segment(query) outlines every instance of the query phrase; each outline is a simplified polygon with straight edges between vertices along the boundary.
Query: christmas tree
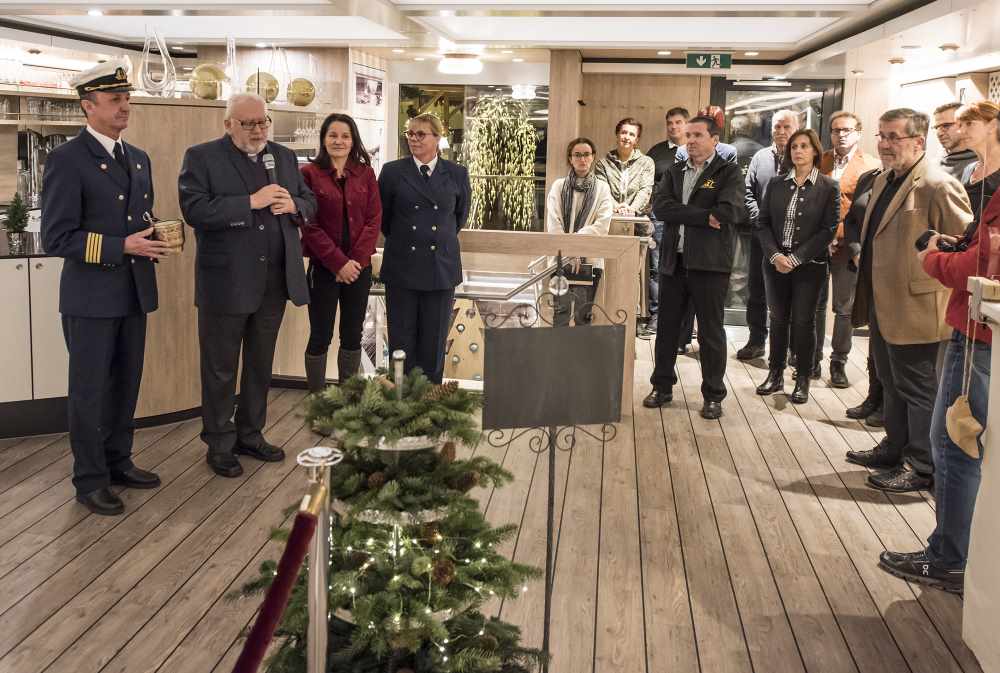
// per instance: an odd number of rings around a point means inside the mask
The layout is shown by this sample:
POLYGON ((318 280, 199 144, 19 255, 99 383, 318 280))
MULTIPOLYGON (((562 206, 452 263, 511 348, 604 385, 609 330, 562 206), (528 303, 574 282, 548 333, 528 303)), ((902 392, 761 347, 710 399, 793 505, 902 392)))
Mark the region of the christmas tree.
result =
MULTIPOLYGON (((518 628, 480 613, 483 604, 497 597, 512 599, 528 589, 524 583, 541 575, 539 569, 514 563, 494 550, 517 533, 517 526, 491 527, 468 492, 476 486, 504 486, 512 476, 487 457, 458 458, 456 442, 472 447, 481 436, 475 418, 482 398, 453 384, 433 385, 417 368, 397 382, 384 374, 370 380, 358 375, 311 398, 306 415, 314 430, 338 439, 345 459, 332 470, 330 490, 334 513, 331 522, 329 569, 329 670, 344 673, 529 673, 545 656, 539 651, 521 647, 518 628)), ((275 637, 281 642, 268 664, 271 673, 306 673, 307 570, 303 568, 275 637)), ((274 562, 263 564, 259 578, 241 589, 244 596, 265 590, 274 574, 274 562)))

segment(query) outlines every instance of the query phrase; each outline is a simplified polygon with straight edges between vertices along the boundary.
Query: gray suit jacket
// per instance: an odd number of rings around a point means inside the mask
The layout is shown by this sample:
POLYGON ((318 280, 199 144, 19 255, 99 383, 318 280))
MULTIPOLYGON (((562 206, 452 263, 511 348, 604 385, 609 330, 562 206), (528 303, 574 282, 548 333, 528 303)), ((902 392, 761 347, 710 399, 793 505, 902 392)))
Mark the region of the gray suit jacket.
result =
MULTIPOLYGON (((267 234, 261 227, 255 224, 253 212, 250 207, 253 179, 244 157, 226 135, 219 139, 191 147, 186 152, 179 177, 179 200, 185 221, 194 229, 197 240, 195 301, 197 306, 211 312, 230 314, 245 314, 257 312, 266 288, 267 234)), ((298 227, 312 218, 316 210, 316 198, 305 184, 294 152, 278 144, 268 141, 266 151, 275 156, 277 181, 290 192, 295 202, 299 214, 279 216, 285 247, 285 268, 288 296, 295 305, 308 304, 309 296, 298 227)))

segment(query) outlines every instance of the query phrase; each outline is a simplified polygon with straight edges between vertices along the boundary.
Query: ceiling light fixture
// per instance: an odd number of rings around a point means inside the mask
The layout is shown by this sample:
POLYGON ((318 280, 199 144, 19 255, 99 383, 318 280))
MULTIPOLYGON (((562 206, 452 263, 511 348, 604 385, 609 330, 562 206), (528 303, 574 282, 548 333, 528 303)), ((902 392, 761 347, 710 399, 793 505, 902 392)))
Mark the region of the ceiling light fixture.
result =
POLYGON ((393 51, 391 52, 398 54, 406 53, 404 49, 396 48, 391 50, 393 51))
POLYGON ((792 83, 784 80, 747 80, 745 81, 739 80, 734 82, 735 86, 773 87, 790 87, 792 83))
POLYGON ((901 48, 905 50, 918 50, 922 48, 921 45, 914 45, 910 44, 912 45, 902 45, 901 48))
POLYGON ((514 58, 513 57, 512 62, 519 63, 525 62, 523 58, 514 58))
POLYGON ((656 55, 665 56, 671 55, 671 51, 667 50, 662 50, 664 51, 658 51, 656 55))
POLYGON ((500 52, 503 54, 513 54, 514 52, 514 51, 509 49, 505 49, 500 52))
POLYGON ((260 48, 261 49, 265 48, 268 46, 267 43, 261 42, 259 42, 255 44, 256 48, 260 48))
POLYGON ((952 43, 941 44, 938 48, 942 51, 947 52, 954 52, 959 50, 959 45, 952 43))
POLYGON ((482 62, 475 53, 450 52, 444 54, 442 59, 438 64, 437 70, 443 74, 464 75, 479 74, 483 68, 482 62))
POLYGON ((98 17, 103 16, 103 11, 100 9, 94 8, 88 10, 87 15, 93 17, 98 17))
POLYGON ((414 61, 420 62, 425 61, 425 58, 423 57, 416 57, 415 56, 414 61))
POLYGON ((745 53, 744 51, 744 56, 752 57, 754 56, 758 56, 760 52, 756 51, 746 51, 745 53))

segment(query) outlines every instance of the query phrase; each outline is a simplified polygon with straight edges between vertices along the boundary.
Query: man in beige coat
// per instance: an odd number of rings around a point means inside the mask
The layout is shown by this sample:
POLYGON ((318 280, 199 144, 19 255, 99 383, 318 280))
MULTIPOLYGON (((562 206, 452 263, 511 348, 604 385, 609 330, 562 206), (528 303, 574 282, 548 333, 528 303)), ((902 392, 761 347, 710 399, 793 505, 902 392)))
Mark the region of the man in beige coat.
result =
POLYGON ((858 282, 852 314, 853 326, 870 325, 870 347, 883 388, 886 437, 872 450, 847 452, 849 462, 887 470, 868 477, 870 487, 891 492, 909 492, 932 487, 934 470, 930 446, 930 424, 936 392, 935 362, 939 345, 950 333, 944 321, 948 293, 943 286, 925 273, 914 251, 914 242, 928 229, 959 237, 973 218, 963 185, 927 160, 925 151, 929 120, 926 114, 905 108, 886 111, 879 119, 878 150, 886 171, 877 177, 862 227, 858 282))

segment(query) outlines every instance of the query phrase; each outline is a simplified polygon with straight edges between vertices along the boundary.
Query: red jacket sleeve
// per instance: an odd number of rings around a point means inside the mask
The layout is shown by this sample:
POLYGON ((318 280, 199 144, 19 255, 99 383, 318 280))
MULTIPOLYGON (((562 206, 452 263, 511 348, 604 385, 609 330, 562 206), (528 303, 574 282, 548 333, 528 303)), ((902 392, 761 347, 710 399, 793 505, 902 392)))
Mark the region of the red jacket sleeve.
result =
MULTIPOLYGON (((350 260, 323 228, 318 216, 319 212, 317 209, 317 216, 308 224, 301 227, 302 239, 303 244, 314 257, 318 259, 323 266, 331 272, 335 274, 350 260)), ((302 174, 307 185, 315 194, 316 190, 314 183, 314 172, 310 164, 302 167, 302 174)))
POLYGON ((365 198, 364 212, 359 214, 363 221, 363 227, 357 239, 352 245, 350 256, 364 268, 370 265, 372 255, 375 251, 376 243, 381 230, 382 208, 377 179, 372 168, 368 166, 365 175, 365 198))
MULTIPOLYGON (((950 289, 961 290, 967 290, 967 278, 978 275, 977 268, 979 257, 979 233, 964 252, 931 252, 923 259, 923 267, 926 273, 937 280, 950 289)), ((980 230, 986 230, 986 227, 980 226, 980 230)))

